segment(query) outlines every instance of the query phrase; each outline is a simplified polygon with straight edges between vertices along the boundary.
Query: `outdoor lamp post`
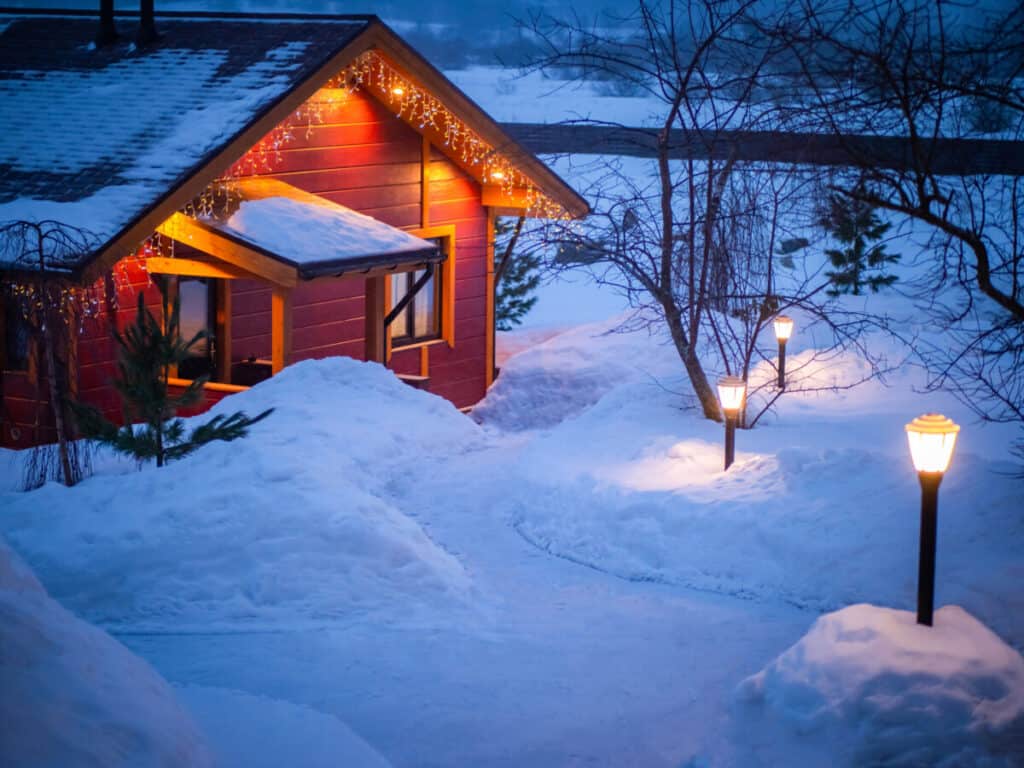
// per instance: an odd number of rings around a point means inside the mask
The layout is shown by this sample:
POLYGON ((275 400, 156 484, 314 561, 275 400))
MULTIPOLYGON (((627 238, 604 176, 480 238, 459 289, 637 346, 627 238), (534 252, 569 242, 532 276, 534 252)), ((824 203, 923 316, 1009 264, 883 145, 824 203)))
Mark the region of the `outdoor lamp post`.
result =
POLYGON ((939 414, 927 414, 917 418, 906 426, 911 456, 919 477, 922 492, 917 610, 917 624, 932 626, 934 598, 938 491, 943 475, 950 462, 960 427, 951 420, 939 414))
POLYGON ((786 344, 792 333, 794 325, 793 321, 789 316, 779 315, 774 319, 774 328, 779 347, 778 382, 779 389, 785 389, 785 364, 786 344))
POLYGON ((734 460, 735 448, 735 428, 745 395, 746 383, 742 378, 727 376, 719 379, 717 386, 721 406, 725 416, 725 452, 724 469, 728 470, 734 460))

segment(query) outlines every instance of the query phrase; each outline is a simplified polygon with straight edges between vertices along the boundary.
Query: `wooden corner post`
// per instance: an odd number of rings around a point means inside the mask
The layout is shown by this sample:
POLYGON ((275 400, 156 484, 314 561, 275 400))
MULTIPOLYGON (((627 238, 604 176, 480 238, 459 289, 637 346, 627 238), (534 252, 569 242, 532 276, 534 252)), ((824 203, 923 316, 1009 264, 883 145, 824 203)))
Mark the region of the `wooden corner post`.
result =
POLYGON ((386 350, 384 320, 385 314, 385 276, 366 278, 365 295, 365 357, 367 361, 378 362, 384 364, 386 360, 386 350))
POLYGON ((495 377, 495 348, 496 344, 495 313, 495 283, 494 264, 495 242, 495 213, 493 208, 488 207, 486 225, 486 310, 485 383, 486 387, 490 387, 495 377))
POLYGON ((291 350, 292 336, 292 294, 291 289, 283 286, 273 286, 271 313, 271 352, 272 374, 276 375, 287 365, 291 350))

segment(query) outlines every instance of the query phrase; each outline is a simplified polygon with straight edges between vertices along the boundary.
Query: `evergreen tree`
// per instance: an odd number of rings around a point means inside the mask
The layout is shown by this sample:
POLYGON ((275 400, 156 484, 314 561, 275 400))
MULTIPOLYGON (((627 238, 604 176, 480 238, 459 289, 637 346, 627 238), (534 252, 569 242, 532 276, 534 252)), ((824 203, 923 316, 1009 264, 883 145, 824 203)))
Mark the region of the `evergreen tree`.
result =
POLYGON ((827 209, 822 217, 821 224, 844 247, 825 251, 836 271, 825 272, 833 286, 827 291, 832 297, 844 294, 860 295, 864 286, 874 292, 893 284, 898 276, 884 273, 886 265, 898 262, 900 255, 886 252, 886 245, 880 242, 892 225, 882 220, 872 205, 833 193, 829 198, 827 209))
POLYGON ((516 250, 525 218, 520 216, 512 226, 507 219, 498 219, 496 223, 496 246, 501 249, 502 255, 496 268, 495 320, 497 330, 507 331, 522 323, 523 318, 538 300, 534 293, 540 282, 539 270, 541 263, 540 257, 530 253, 524 253, 516 250))
POLYGON ((229 441, 246 436, 249 427, 269 415, 273 409, 269 409, 250 419, 244 412, 217 416, 197 427, 186 437, 184 419, 174 417, 178 409, 198 403, 208 375, 193 380, 180 395, 172 396, 168 391, 167 379, 171 368, 187 360, 194 346, 210 334, 204 329, 187 341, 180 336, 180 303, 176 296, 170 308, 165 286, 160 282, 166 324, 161 324, 145 305, 143 295, 139 295, 136 320, 121 333, 115 330, 113 335, 119 349, 118 376, 113 382, 122 399, 123 427, 108 421, 94 406, 76 402, 71 404, 80 430, 84 436, 110 446, 117 452, 133 456, 138 462, 154 458, 158 467, 170 460, 184 457, 203 445, 215 440, 229 441))

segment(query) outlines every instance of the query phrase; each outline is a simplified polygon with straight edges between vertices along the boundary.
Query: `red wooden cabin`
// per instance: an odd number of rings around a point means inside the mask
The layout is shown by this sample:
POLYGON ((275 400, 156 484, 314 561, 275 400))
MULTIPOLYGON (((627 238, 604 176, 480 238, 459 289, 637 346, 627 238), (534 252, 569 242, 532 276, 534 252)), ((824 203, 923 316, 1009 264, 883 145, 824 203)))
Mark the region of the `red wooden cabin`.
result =
MULTIPOLYGON (((494 217, 508 215, 579 217, 587 204, 543 164, 508 138, 493 120, 375 17, 325 17, 164 14, 157 17, 158 41, 132 45, 135 21, 119 17, 120 40, 91 48, 99 25, 94 15, 29 13, 6 19, 0 41, 0 221, 53 219, 87 231, 97 245, 52 267, 78 286, 80 328, 69 351, 71 388, 115 417, 120 406, 110 383, 116 356, 110 330, 131 320, 140 291, 156 311, 160 303, 153 276, 164 275, 181 298, 184 332, 207 324, 215 337, 171 382, 209 373, 205 407, 299 360, 336 355, 379 361, 410 381, 467 408, 483 397, 494 372, 494 217)), ((14 294, 34 280, 31 263, 0 263, 6 290, 0 358, 3 364, 0 445, 20 448, 46 438, 37 349, 21 327, 14 294)))

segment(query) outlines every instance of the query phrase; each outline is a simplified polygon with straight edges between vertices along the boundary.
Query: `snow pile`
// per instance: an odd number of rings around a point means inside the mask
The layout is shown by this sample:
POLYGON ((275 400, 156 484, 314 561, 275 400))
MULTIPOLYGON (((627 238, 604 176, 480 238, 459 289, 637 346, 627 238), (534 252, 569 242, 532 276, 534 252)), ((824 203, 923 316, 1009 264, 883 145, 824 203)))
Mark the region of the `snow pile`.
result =
POLYGON ((435 545, 416 522, 401 511, 409 502, 394 481, 435 457, 462 451, 478 437, 479 429, 445 400, 408 387, 380 366, 342 358, 298 363, 249 391, 225 399, 213 412, 276 410, 243 440, 209 445, 192 456, 161 469, 151 466, 121 475, 97 476, 70 490, 54 482, 32 493, 0 495, 0 525, 13 546, 31 563, 56 598, 91 620, 109 626, 139 628, 309 625, 361 613, 391 610, 412 618, 435 613, 438 600, 464 600, 471 584, 459 561, 435 545))
POLYGON ((49 598, 34 576, 0 538, 0 691, 0 764, 7 766, 182 766, 210 766, 210 759, 194 722, 176 700, 173 690, 153 669, 104 632, 80 620, 49 598))
POLYGON ((271 252, 282 256, 300 265, 310 265, 377 255, 425 251, 433 248, 432 243, 341 205, 325 200, 313 202, 311 197, 302 201, 279 197, 243 201, 236 212, 222 225, 211 219, 211 224, 271 252))
POLYGON ((627 313, 603 322, 583 325, 552 337, 513 356, 502 367, 501 374, 483 401, 474 408, 473 416, 479 422, 507 430, 548 428, 581 413, 622 383, 640 378, 650 378, 652 365, 659 372, 664 371, 666 356, 670 367, 674 351, 660 334, 643 331, 625 332, 620 329, 629 317, 627 313))
POLYGON ((913 613, 861 604, 819 618, 803 638, 739 687, 736 712, 739 737, 765 765, 788 765, 1013 766, 1024 762, 1024 659, 976 619, 956 605, 938 609, 932 628, 917 625, 913 613), (808 759, 816 747, 822 751, 818 760, 808 759))

